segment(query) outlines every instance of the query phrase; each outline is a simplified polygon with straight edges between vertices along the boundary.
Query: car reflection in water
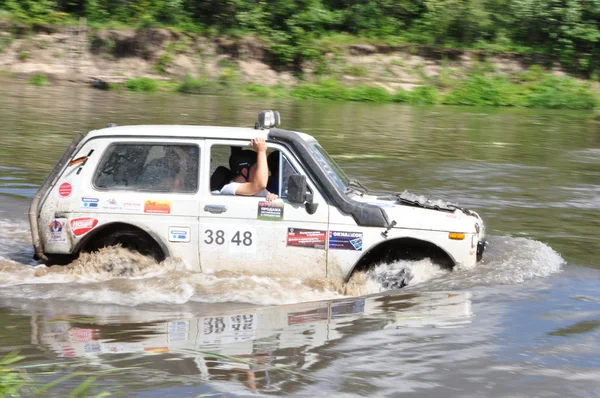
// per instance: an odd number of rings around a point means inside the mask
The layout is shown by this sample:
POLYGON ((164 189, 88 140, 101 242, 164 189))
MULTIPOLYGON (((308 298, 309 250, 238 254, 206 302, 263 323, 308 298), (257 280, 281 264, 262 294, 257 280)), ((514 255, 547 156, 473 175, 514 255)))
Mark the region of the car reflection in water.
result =
POLYGON ((311 373, 326 366, 336 357, 320 355, 318 348, 335 344, 345 337, 383 328, 458 327, 469 322, 472 315, 470 293, 435 292, 428 293, 358 297, 273 307, 261 307, 161 322, 149 322, 147 314, 140 316, 139 312, 131 311, 134 315, 109 324, 98 321, 65 317, 63 312, 59 319, 38 316, 31 343, 50 350, 61 358, 78 358, 90 365, 99 365, 101 369, 136 367, 136 374, 158 384, 200 383, 211 381, 239 381, 253 392, 296 391, 312 381, 311 373))

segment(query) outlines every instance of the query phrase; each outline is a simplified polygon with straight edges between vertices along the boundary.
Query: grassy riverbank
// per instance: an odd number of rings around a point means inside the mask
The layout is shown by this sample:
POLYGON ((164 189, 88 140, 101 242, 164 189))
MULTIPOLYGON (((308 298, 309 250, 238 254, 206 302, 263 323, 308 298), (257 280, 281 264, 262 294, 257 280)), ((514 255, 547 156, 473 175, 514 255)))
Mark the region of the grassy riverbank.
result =
POLYGON ((451 0, 341 2, 320 0, 301 2, 274 0, 256 3, 239 0, 204 2, 149 0, 142 3, 109 1, 71 2, 20 0, 0 0, 0 73, 27 78, 32 85, 41 86, 63 81, 91 84, 95 87, 145 92, 163 90, 194 94, 232 93, 262 97, 286 97, 346 101, 589 109, 597 106, 600 95, 600 72, 590 38, 599 32, 594 11, 584 4, 565 20, 574 7, 545 0, 534 4, 542 11, 531 14, 532 0, 495 0, 458 2, 451 0), (565 37, 567 24, 571 32, 565 37))
POLYGON ((382 103, 391 102, 417 104, 433 104, 532 107, 584 109, 595 108, 599 102, 598 94, 593 92, 588 83, 577 81, 570 77, 559 77, 543 72, 538 68, 532 68, 519 76, 509 77, 498 73, 476 74, 461 80, 442 77, 428 80, 422 85, 410 91, 400 89, 394 92, 374 85, 364 85, 348 86, 333 77, 324 77, 313 82, 303 82, 291 87, 278 84, 270 86, 257 83, 239 83, 235 79, 213 80, 192 77, 188 75, 181 81, 161 81, 148 78, 130 78, 123 84, 110 85, 111 89, 124 89, 137 92, 174 91, 190 94, 208 94, 231 93, 268 98, 291 97, 305 99, 318 99, 340 101, 357 101, 382 103))

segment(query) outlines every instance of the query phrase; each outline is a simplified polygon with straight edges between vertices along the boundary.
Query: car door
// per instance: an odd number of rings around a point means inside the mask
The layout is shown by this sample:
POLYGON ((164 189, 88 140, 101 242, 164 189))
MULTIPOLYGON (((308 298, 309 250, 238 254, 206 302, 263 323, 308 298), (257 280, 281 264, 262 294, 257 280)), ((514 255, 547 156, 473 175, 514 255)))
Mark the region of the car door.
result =
MULTIPOLYGON (((202 268, 204 272, 231 271, 246 274, 257 275, 308 278, 313 277, 322 278, 326 276, 328 207, 324 199, 316 189, 312 181, 309 181, 309 188, 314 196, 314 202, 320 204, 314 214, 308 214, 304 206, 290 203, 286 198, 285 183, 280 181, 278 190, 281 197, 277 201, 267 202, 264 197, 219 195, 216 191, 211 192, 209 184, 203 185, 199 213, 199 231, 202 268)), ((268 149, 280 151, 279 180, 292 173, 306 174, 297 160, 286 148, 269 142, 268 149)), ((203 170, 217 171, 215 162, 219 147, 238 146, 249 146, 247 141, 219 140, 208 140, 206 147, 210 154, 204 155, 205 162, 203 170)), ((224 159, 220 161, 223 168, 224 159)))

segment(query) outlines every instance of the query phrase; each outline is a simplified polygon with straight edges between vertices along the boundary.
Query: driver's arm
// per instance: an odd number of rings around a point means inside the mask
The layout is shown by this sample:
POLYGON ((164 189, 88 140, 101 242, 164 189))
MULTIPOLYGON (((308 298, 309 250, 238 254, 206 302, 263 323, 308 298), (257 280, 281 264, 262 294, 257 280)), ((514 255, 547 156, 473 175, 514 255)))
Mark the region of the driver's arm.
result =
POLYGON ((256 138, 251 141, 252 148, 257 152, 257 166, 256 172, 252 181, 241 184, 236 190, 236 195, 240 195, 253 196, 259 193, 264 189, 265 189, 268 181, 268 169, 266 155, 267 146, 265 140, 262 138, 256 138))

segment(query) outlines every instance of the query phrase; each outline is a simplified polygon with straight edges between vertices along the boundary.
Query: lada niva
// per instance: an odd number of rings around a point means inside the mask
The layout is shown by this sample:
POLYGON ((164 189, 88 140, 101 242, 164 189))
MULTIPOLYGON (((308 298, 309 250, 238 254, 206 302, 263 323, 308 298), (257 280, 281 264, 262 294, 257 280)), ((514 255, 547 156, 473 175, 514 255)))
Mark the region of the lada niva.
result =
POLYGON ((428 258, 444 267, 473 266, 481 259, 485 245, 485 229, 481 218, 475 212, 441 200, 433 200, 407 192, 378 194, 371 192, 356 180, 350 180, 311 135, 279 129, 279 112, 262 111, 254 128, 161 125, 113 126, 76 136, 33 199, 29 213, 35 256, 47 264, 67 263, 83 252, 91 252, 106 246, 120 245, 161 261, 170 256, 180 258, 189 266, 200 272, 212 274, 221 271, 231 271, 260 276, 291 276, 299 278, 330 278, 347 281, 355 270, 364 271, 383 263, 428 258), (232 179, 228 161, 232 155, 249 149, 249 141, 257 137, 266 139, 272 184, 270 190, 280 198, 268 202, 265 197, 224 195, 219 190, 232 179))

